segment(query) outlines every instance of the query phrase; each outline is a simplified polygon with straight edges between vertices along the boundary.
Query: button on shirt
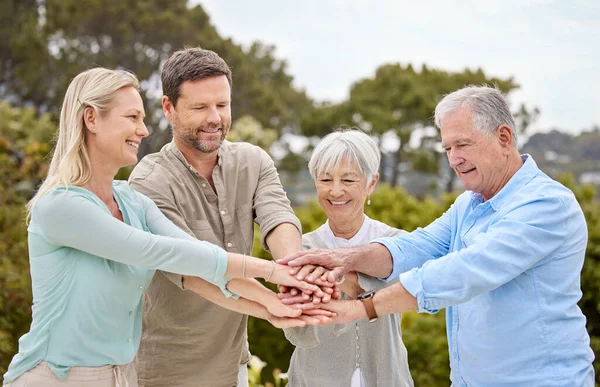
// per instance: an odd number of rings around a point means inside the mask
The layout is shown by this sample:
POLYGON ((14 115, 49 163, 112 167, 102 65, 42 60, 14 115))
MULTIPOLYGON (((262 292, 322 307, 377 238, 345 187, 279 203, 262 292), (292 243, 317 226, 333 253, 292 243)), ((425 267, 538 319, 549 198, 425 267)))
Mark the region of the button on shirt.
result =
POLYGON ((592 366, 594 355, 590 347, 590 339, 585 327, 586 320, 577 303, 581 298, 580 278, 587 242, 587 228, 583 213, 572 192, 540 171, 531 156, 523 155, 524 164, 496 196, 485 202, 479 194, 466 192, 459 196, 451 208, 433 223, 404 236, 375 240, 389 248, 395 267, 389 279, 398 278, 408 292, 417 298, 419 312, 436 313, 439 309, 446 308, 452 386, 510 386, 514 387, 553 386, 594 386, 594 372, 592 366))
POLYGON ((31 329, 19 341, 19 352, 14 357, 4 378, 4 382, 10 382, 42 361, 46 361, 51 370, 61 379, 65 379, 71 367, 95 367, 107 365, 122 365, 132 361, 140 343, 142 319, 141 302, 143 291, 150 282, 157 268, 185 274, 200 276, 221 287, 226 294, 224 274, 227 268, 227 255, 221 248, 191 237, 177 227, 165 217, 151 200, 129 188, 127 181, 113 183, 113 195, 123 216, 124 222, 115 219, 102 201, 87 189, 71 186, 67 191, 62 187, 53 189, 39 200, 32 212, 28 238, 33 298, 31 329))

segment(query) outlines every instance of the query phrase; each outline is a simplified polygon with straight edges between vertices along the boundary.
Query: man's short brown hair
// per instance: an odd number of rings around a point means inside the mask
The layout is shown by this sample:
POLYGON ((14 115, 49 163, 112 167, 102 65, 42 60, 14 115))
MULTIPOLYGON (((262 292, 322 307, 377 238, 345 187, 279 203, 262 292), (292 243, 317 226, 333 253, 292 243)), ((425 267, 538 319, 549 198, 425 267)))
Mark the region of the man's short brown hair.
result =
POLYGON ((168 97, 172 104, 175 106, 180 95, 181 85, 186 81, 196 81, 204 78, 225 75, 231 87, 232 84, 232 77, 230 68, 221 57, 213 51, 197 47, 195 48, 188 48, 174 52, 167 60, 162 68, 161 78, 163 94, 168 97))

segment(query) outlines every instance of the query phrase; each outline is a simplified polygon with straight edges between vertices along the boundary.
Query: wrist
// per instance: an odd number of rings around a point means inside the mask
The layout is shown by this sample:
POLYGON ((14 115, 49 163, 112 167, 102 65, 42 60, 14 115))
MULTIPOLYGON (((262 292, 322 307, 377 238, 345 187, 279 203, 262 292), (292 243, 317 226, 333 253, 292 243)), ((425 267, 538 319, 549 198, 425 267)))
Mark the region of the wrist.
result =
POLYGON ((352 300, 353 303, 351 320, 357 320, 368 319, 368 316, 365 308, 361 300, 352 300))
POLYGON ((271 271, 271 265, 270 261, 249 256, 248 255, 246 265, 246 278, 259 278, 266 279, 269 275, 271 271))

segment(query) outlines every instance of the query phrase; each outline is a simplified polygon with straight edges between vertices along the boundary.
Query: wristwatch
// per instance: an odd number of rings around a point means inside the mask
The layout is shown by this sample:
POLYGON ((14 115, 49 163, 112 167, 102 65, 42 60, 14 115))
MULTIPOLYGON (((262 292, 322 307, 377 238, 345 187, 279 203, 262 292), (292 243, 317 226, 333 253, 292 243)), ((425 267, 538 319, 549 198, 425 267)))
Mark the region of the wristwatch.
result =
POLYGON ((375 322, 378 318, 373 302, 373 298, 375 294, 375 290, 371 290, 362 293, 357 296, 357 299, 361 301, 363 304, 370 322, 375 322))

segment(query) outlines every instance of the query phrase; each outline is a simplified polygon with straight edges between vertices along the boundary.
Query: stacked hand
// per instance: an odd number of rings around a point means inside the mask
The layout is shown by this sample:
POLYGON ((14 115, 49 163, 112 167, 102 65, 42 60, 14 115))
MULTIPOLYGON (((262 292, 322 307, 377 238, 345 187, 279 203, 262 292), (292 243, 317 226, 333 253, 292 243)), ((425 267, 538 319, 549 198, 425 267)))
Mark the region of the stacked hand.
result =
POLYGON ((281 305, 287 305, 296 310, 301 310, 300 314, 294 317, 308 324, 315 325, 321 325, 328 324, 334 321, 340 321, 338 313, 346 314, 344 310, 347 306, 344 302, 337 301, 340 297, 339 285, 343 282, 344 275, 349 272, 350 250, 342 249, 331 250, 325 249, 314 249, 293 254, 277 261, 278 265, 275 272, 280 276, 289 276, 286 281, 271 281, 280 284, 278 287, 280 292, 277 296, 281 301, 281 305), (281 272, 283 266, 285 273, 281 272))

